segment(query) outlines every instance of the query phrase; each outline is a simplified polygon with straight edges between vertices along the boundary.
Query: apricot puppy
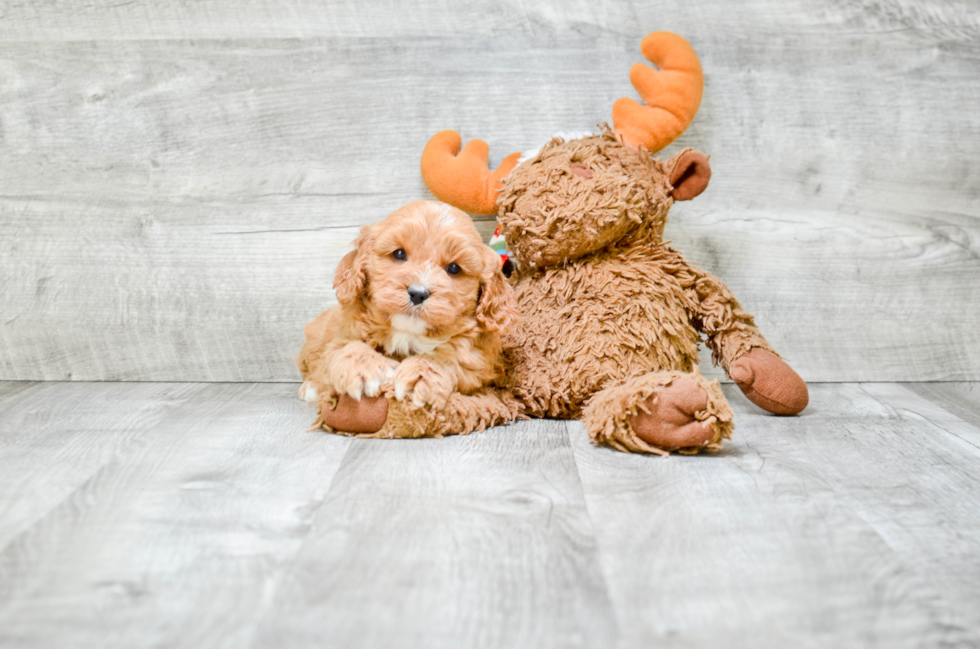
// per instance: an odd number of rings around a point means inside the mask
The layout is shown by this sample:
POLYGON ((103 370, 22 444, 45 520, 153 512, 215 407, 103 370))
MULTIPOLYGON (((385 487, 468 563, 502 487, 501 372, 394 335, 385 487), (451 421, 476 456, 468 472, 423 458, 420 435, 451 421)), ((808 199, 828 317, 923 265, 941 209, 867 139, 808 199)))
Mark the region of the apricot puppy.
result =
POLYGON ((514 295, 500 269, 500 256, 482 242, 468 215, 450 205, 433 201, 415 201, 400 208, 379 223, 363 227, 351 251, 341 261, 336 272, 334 286, 339 305, 323 312, 305 328, 306 340, 296 361, 304 379, 299 396, 309 402, 332 403, 345 394, 356 400, 383 395, 400 400, 410 399, 415 406, 443 407, 454 390, 466 395, 498 379, 502 371, 500 332, 518 319, 514 295))

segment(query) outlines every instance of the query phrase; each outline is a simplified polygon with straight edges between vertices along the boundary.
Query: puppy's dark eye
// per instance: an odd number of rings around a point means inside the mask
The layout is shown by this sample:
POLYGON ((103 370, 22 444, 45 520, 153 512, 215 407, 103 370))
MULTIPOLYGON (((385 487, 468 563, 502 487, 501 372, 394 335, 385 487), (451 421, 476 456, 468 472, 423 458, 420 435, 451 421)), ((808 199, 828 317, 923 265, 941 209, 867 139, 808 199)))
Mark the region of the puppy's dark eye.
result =
POLYGON ((406 252, 402 249, 398 249, 393 253, 393 257, 397 260, 406 260, 407 256, 406 252))
POLYGON ((456 275, 461 272, 461 268, 455 263, 450 263, 446 268, 446 272, 451 275, 456 275))

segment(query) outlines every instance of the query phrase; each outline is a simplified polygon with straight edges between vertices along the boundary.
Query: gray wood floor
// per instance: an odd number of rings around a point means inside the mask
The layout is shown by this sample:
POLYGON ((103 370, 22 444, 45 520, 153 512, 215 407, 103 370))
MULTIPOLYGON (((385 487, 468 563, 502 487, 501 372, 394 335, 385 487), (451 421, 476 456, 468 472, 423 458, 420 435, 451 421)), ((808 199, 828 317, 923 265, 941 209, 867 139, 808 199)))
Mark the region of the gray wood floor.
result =
POLYGON ((306 430, 314 415, 289 384, 46 383, 0 382, 0 644, 4 647, 635 647, 716 647, 977 646, 980 642, 980 405, 978 384, 813 384, 811 406, 801 418, 777 418, 763 414, 726 386, 737 415, 735 439, 717 456, 656 458, 622 454, 593 446, 577 422, 533 421, 457 439, 405 441, 357 440, 306 430))

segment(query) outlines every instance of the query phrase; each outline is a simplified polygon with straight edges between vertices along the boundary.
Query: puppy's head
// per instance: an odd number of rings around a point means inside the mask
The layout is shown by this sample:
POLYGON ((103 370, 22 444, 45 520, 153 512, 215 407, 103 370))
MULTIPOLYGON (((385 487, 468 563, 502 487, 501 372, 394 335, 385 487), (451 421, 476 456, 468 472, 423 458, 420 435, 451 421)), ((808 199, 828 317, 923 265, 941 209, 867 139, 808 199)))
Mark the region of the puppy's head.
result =
POLYGON ((468 216, 452 206, 434 201, 417 201, 402 207, 377 224, 363 227, 355 245, 356 249, 344 257, 337 270, 334 285, 338 301, 345 306, 363 298, 401 329, 419 329, 418 333, 444 331, 463 327, 473 322, 492 332, 507 328, 517 317, 515 298, 500 269, 500 257, 484 244, 468 216))

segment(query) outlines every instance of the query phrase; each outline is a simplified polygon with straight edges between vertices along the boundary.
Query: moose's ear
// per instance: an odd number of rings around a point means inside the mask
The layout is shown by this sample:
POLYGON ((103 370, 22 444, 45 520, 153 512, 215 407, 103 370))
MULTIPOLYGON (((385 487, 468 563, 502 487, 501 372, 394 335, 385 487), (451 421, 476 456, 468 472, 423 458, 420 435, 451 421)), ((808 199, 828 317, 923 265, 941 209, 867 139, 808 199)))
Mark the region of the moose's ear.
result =
POLYGON ((702 193, 707 188, 711 175, 711 170, 707 157, 700 152, 692 150, 684 150, 675 157, 675 161, 670 177, 670 181, 672 188, 671 195, 675 201, 690 200, 702 193))

